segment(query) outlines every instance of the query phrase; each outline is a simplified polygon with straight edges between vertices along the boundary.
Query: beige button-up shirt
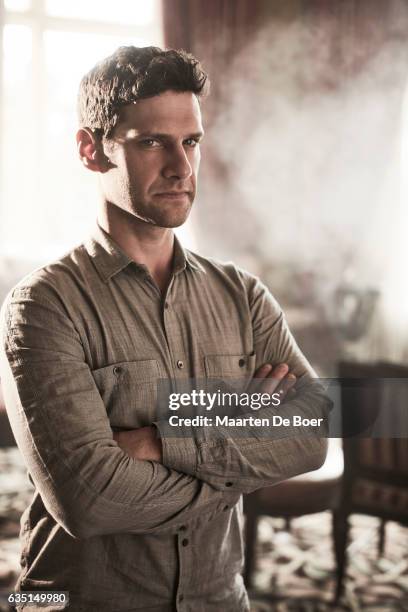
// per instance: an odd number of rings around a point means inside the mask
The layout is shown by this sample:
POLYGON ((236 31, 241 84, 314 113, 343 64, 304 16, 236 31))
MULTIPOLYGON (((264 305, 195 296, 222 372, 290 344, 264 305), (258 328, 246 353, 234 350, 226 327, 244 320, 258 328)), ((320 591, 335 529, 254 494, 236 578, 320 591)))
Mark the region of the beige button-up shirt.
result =
MULTIPOLYGON (((327 417, 328 401, 315 387, 312 370, 291 336, 278 304, 258 279, 230 263, 224 264, 184 251, 176 239, 172 279, 164 297, 144 266, 132 261, 102 229, 97 228, 92 238, 56 262, 32 273, 11 292, 2 308, 1 379, 9 418, 35 488, 34 498, 21 519, 22 571, 17 586, 19 590, 69 590, 72 611, 225 612, 247 611, 249 606, 241 575, 243 556, 241 495, 320 466, 326 455, 326 439, 304 435, 301 427, 293 428, 292 435, 280 438, 260 437, 248 429, 245 438, 234 437, 222 426, 216 440, 198 435, 200 427, 181 438, 170 434, 167 422, 155 414, 156 384, 159 379, 183 380, 187 378, 252 377, 259 364, 287 362, 302 382, 295 399, 287 403, 287 409, 312 418, 327 417), (136 428, 154 423, 163 440, 163 463, 130 459, 113 439, 112 429, 136 428)), ((280 412, 275 408, 261 408, 256 416, 280 412)))

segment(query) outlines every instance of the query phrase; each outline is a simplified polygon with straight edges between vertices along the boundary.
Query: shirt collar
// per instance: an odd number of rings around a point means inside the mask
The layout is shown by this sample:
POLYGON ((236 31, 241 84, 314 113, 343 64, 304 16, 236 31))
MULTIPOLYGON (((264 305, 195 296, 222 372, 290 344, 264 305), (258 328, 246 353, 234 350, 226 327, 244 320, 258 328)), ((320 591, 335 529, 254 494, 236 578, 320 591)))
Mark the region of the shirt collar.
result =
MULTIPOLYGON (((131 264, 137 269, 145 274, 147 270, 146 266, 134 260, 123 251, 107 232, 105 232, 97 223, 90 237, 85 243, 85 247, 95 266, 103 280, 107 282, 114 276, 131 264)), ((187 268, 197 271, 203 272, 204 269, 197 259, 195 255, 182 247, 176 235, 174 236, 174 245, 173 274, 178 274, 187 268)))

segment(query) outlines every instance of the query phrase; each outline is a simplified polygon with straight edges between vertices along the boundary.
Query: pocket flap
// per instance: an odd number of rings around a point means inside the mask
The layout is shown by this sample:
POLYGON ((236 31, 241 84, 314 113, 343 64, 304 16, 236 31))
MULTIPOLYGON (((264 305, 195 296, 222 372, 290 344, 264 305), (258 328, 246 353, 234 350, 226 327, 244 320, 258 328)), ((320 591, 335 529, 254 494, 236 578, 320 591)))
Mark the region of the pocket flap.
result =
POLYGON ((137 361, 115 363, 105 367, 92 371, 94 379, 99 389, 113 386, 118 383, 135 384, 149 382, 158 378, 159 374, 158 360, 150 359, 137 361))
POLYGON ((242 377, 246 377, 252 373, 254 369, 256 358, 255 354, 248 355, 244 354, 240 354, 236 355, 211 355, 205 356, 205 369, 207 377, 211 378, 234 377, 238 379, 242 377))

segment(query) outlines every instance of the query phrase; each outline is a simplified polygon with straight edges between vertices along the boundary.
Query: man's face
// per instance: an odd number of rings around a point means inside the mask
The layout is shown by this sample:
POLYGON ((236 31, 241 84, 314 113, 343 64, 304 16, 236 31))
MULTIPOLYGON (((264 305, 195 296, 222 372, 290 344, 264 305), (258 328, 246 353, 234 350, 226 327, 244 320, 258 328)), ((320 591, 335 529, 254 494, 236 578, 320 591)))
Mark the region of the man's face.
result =
POLYGON ((199 142, 203 134, 200 107, 196 96, 190 92, 181 92, 167 91, 159 95, 123 107, 118 124, 115 128, 112 137, 113 142, 105 144, 105 152, 111 162, 109 171, 101 175, 102 184, 105 200, 113 204, 137 218, 153 225, 170 228, 179 226, 187 219, 195 196, 200 157, 199 142))

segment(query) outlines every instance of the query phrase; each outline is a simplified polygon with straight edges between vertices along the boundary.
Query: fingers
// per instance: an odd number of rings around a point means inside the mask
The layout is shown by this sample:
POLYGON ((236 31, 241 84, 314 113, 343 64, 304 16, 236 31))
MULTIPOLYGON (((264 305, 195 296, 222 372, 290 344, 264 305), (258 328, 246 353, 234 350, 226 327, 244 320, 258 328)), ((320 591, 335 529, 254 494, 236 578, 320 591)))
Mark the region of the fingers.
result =
POLYGON ((249 393, 253 393, 259 390, 261 383, 272 370, 272 365, 267 363, 259 367, 255 373, 253 378, 249 385, 249 393))
POLYGON ((280 383, 278 386, 277 391, 280 397, 280 401, 282 402, 284 398, 288 396, 295 395, 295 391, 294 386, 296 382, 296 376, 292 373, 288 373, 286 377, 280 381, 280 383))
POLYGON ((264 393, 272 394, 282 382, 285 377, 289 372, 289 368, 287 364, 279 364, 279 365, 271 369, 269 373, 261 382, 260 387, 260 391, 264 393))
POLYGON ((264 393, 272 394, 278 392, 281 397, 281 402, 289 393, 289 396, 295 394, 294 386, 296 382, 296 377, 293 373, 289 372, 289 366, 285 362, 274 367, 270 364, 263 364, 255 373, 251 386, 251 392, 258 391, 264 393))
POLYGON ((271 372, 273 368, 271 364, 267 363, 259 367, 257 371, 255 372, 254 377, 255 378, 264 378, 271 372))

